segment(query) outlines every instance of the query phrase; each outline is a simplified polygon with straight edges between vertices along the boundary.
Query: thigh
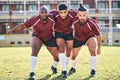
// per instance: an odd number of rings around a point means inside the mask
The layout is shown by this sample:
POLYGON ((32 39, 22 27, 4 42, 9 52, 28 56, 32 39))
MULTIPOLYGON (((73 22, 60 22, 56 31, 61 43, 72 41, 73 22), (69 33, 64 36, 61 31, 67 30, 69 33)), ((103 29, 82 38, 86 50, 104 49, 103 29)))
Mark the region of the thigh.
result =
POLYGON ((66 47, 69 48, 71 48, 72 50, 73 46, 74 40, 68 40, 64 43, 66 43, 66 47))
POLYGON ((65 47, 65 40, 61 38, 56 38, 56 43, 58 47, 58 49, 62 49, 60 48, 64 49, 65 47))
POLYGON ((32 45, 31 43, 32 50, 32 54, 33 56, 37 56, 38 53, 42 45, 42 42, 38 37, 34 36, 32 38, 32 45))

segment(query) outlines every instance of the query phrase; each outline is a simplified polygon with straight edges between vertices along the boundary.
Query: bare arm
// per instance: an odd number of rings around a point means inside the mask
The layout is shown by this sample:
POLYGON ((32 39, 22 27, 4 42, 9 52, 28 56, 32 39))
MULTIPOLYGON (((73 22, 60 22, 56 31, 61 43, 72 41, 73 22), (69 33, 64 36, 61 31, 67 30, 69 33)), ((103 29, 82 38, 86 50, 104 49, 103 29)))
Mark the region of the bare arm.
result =
POLYGON ((16 32, 24 30, 26 28, 24 24, 19 24, 21 25, 18 25, 11 29, 7 30, 7 34, 10 35, 8 34, 12 34, 12 32, 16 32))

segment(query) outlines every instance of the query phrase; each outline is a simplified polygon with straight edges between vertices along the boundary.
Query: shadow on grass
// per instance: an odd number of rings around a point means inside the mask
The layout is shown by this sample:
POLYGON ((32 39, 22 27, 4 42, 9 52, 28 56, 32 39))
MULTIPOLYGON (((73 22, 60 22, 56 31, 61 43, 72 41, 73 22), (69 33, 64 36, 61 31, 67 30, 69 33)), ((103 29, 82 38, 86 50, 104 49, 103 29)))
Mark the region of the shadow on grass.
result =
POLYGON ((91 80, 89 79, 93 78, 93 76, 89 76, 84 79, 85 80, 91 80))
POLYGON ((48 74, 44 77, 39 79, 40 80, 48 80, 52 75, 53 74, 48 74))
POLYGON ((62 76, 60 75, 51 79, 52 80, 66 80, 66 78, 62 78, 62 76))
POLYGON ((67 76, 70 76, 76 73, 71 73, 73 74, 67 74, 67 76))

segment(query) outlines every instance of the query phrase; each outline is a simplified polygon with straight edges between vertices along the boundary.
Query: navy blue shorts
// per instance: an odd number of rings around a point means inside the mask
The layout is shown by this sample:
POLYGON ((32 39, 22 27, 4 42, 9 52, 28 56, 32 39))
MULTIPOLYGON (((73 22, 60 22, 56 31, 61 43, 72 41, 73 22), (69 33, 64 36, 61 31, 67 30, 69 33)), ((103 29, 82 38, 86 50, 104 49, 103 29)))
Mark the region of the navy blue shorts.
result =
POLYGON ((56 41, 55 37, 52 37, 52 38, 46 41, 43 41, 44 45, 48 46, 49 47, 57 47, 56 41))
POLYGON ((55 38, 61 38, 65 40, 73 40, 73 32, 72 32, 68 34, 64 34, 59 32, 55 32, 55 38))
MULTIPOLYGON (((57 47, 56 41, 55 37, 54 37, 50 38, 50 39, 46 41, 41 41, 43 42, 45 46, 50 47, 57 47)), ((34 33, 33 32, 32 37, 36 35, 34 33)), ((38 36, 36 36, 36 37, 37 37, 38 36)))
POLYGON ((89 38, 94 37, 96 36, 94 35, 89 37, 85 40, 83 41, 82 41, 74 39, 74 43, 73 48, 77 48, 83 46, 81 45, 85 45, 85 44, 89 38))

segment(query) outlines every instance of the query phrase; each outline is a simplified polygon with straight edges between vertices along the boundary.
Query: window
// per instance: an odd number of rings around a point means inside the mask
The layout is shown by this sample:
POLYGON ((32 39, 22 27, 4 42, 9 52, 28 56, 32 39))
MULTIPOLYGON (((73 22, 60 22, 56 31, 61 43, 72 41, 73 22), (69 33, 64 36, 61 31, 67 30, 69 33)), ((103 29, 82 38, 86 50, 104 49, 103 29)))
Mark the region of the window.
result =
POLYGON ((7 23, 3 23, 2 26, 2 31, 6 31, 8 28, 9 24, 7 23))
POLYGON ((6 25, 2 25, 2 30, 4 33, 7 29, 6 30, 6 25))
POLYGON ((33 4, 34 5, 30 4, 32 5, 28 5, 28 10, 31 11, 37 11, 37 5, 33 4))
POLYGON ((113 20, 113 27, 116 27, 118 23, 119 24, 120 24, 120 20, 113 20))
POLYGON ((105 6, 105 2, 99 2, 98 4, 98 8, 101 9, 107 8, 105 6))
POLYGON ((6 23, 0 23, 2 24, 0 33, 5 34, 6 30, 10 28, 9 27, 8 25, 10 24, 6 23))
POLYGON ((98 22, 100 27, 105 27, 105 21, 100 21, 98 22))
POLYGON ((119 40, 115 40, 115 43, 119 43, 119 40))
POLYGON ((7 5, 2 5, 2 11, 9 11, 9 5, 5 4, 7 5))
POLYGON ((23 11, 23 5, 16 5, 16 11, 23 11))
POLYGON ((90 9, 90 4, 85 4, 84 6, 88 9, 90 9))
POLYGON ((16 42, 19 44, 22 44, 22 42, 20 41, 16 42))
POLYGON ((71 8, 77 10, 78 10, 79 6, 78 4, 71 4, 71 8))
POLYGON ((24 42, 27 44, 30 44, 30 42, 28 41, 24 42))
POLYGON ((102 40, 102 43, 104 43, 104 40, 102 40))
POLYGON ((15 42, 10 42, 10 44, 15 44, 15 42))
POLYGON ((47 7, 50 12, 51 8, 49 4, 45 4, 46 5, 42 5, 47 7))
POLYGON ((115 8, 120 8, 120 2, 113 2, 112 7, 115 8))

